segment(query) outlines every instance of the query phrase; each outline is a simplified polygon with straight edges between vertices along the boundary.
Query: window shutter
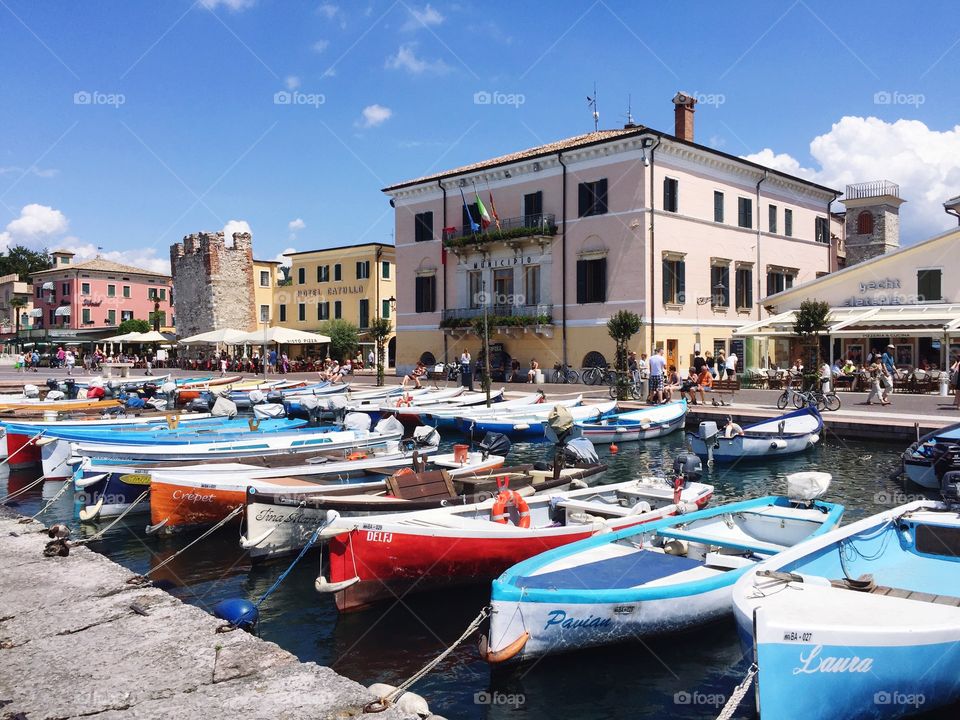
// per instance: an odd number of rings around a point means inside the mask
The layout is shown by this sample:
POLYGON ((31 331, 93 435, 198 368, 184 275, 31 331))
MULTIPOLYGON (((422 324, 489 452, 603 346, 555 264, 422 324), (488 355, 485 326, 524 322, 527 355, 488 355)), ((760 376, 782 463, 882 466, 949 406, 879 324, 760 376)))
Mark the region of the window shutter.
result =
POLYGON ((594 300, 601 302, 606 302, 607 278, 607 258, 605 257, 596 261, 597 269, 597 280, 598 286, 596 289, 594 300))
POLYGON ((677 285, 678 297, 677 299, 680 304, 685 304, 685 261, 680 261, 676 263, 677 269, 677 285))
POLYGON ((744 272, 745 278, 745 307, 752 307, 753 303, 752 286, 752 270, 748 270, 744 272))
POLYGON ((587 269, 586 262, 582 260, 578 260, 576 264, 576 279, 577 287, 576 292, 578 305, 586 302, 586 281, 587 269))
POLYGON ((730 291, 731 287, 729 266, 722 267, 722 279, 721 283, 724 287, 723 294, 723 301, 722 303, 724 307, 730 307, 730 291))
POLYGON ((583 217, 587 212, 590 206, 590 201, 591 193, 587 183, 580 183, 578 187, 578 216, 583 217))
POLYGON ((724 194, 719 191, 714 191, 714 222, 724 222, 724 194))
POLYGON ((433 240, 433 211, 428 211, 423 213, 423 233, 424 235, 423 240, 433 240))
POLYGON ((767 296, 774 294, 774 278, 772 273, 767 273, 767 290, 766 292, 767 296))
POLYGON ((607 179, 603 179, 596 182, 596 203, 595 214, 603 214, 607 212, 608 208, 608 199, 607 195, 608 191, 608 183, 607 179))
POLYGON ((423 304, 422 300, 423 288, 423 278, 417 277, 415 280, 415 312, 419 313, 423 312, 423 304))
POLYGON ((671 278, 672 270, 670 262, 666 260, 663 260, 662 265, 662 301, 664 304, 671 303, 673 300, 671 292, 671 278))

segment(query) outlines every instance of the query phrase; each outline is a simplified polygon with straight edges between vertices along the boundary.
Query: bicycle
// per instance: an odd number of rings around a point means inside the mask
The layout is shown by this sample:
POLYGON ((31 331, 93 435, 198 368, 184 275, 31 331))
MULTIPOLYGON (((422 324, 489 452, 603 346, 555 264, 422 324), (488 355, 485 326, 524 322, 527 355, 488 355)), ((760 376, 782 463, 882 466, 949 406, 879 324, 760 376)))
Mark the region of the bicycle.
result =
POLYGON ((554 383, 561 383, 578 384, 580 381, 580 374, 568 366, 565 366, 558 362, 554 366, 554 383))
POLYGON ((806 401, 804 397, 805 393, 796 389, 792 385, 787 384, 776 403, 777 408, 781 410, 785 409, 789 404, 793 404, 796 408, 801 408, 806 401))
POLYGON ((787 386, 776 402, 778 409, 785 409, 790 402, 798 409, 808 406, 816 407, 820 411, 826 410, 835 411, 841 407, 841 401, 835 390, 825 393, 821 390, 814 389, 806 391, 796 390, 791 386, 787 386))
MULTIPOLYGON (((640 381, 634 378, 633 374, 628 372, 624 374, 626 381, 625 385, 631 398, 638 401, 643 399, 642 387, 640 381)), ((606 374, 605 380, 609 387, 609 396, 614 400, 619 399, 619 388, 620 386, 618 381, 619 375, 616 371, 611 371, 606 374)))
POLYGON ((615 378, 616 372, 604 366, 593 366, 581 370, 581 378, 583 383, 589 385, 596 385, 609 384, 611 374, 615 378))

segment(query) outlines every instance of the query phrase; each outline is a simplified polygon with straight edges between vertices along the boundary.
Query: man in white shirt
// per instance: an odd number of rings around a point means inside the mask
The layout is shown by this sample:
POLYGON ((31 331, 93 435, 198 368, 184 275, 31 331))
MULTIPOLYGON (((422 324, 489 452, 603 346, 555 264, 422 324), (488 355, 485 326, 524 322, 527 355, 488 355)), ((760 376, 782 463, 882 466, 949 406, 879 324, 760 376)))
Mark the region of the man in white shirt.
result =
POLYGON ((738 359, 735 353, 731 352, 726 359, 726 365, 725 365, 728 377, 732 379, 736 377, 736 368, 738 359))
POLYGON ((662 347, 658 347, 654 352, 649 361, 650 384, 649 389, 654 403, 659 404, 663 402, 664 398, 664 377, 666 365, 662 347))

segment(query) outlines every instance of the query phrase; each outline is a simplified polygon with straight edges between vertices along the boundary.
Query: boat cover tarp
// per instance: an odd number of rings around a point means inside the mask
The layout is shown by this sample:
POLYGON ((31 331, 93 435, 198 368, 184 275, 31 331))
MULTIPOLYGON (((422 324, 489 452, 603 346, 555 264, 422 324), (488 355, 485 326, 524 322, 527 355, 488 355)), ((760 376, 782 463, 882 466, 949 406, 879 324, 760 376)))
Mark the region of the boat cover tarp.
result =
POLYGON ((521 588, 541 589, 564 588, 593 590, 630 588, 663 578, 700 566, 701 562, 686 557, 651 551, 643 550, 634 553, 527 577, 517 578, 516 585, 521 588))

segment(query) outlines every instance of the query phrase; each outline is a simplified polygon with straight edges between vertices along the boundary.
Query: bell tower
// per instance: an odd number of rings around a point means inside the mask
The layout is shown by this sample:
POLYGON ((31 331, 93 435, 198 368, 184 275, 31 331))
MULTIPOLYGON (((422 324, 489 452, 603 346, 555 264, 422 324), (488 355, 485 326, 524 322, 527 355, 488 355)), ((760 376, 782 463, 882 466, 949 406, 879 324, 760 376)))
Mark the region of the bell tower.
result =
POLYGON ((845 207, 846 261, 847 266, 899 249, 899 208, 906 201, 899 197, 899 185, 885 180, 848 185, 841 201, 845 207))

